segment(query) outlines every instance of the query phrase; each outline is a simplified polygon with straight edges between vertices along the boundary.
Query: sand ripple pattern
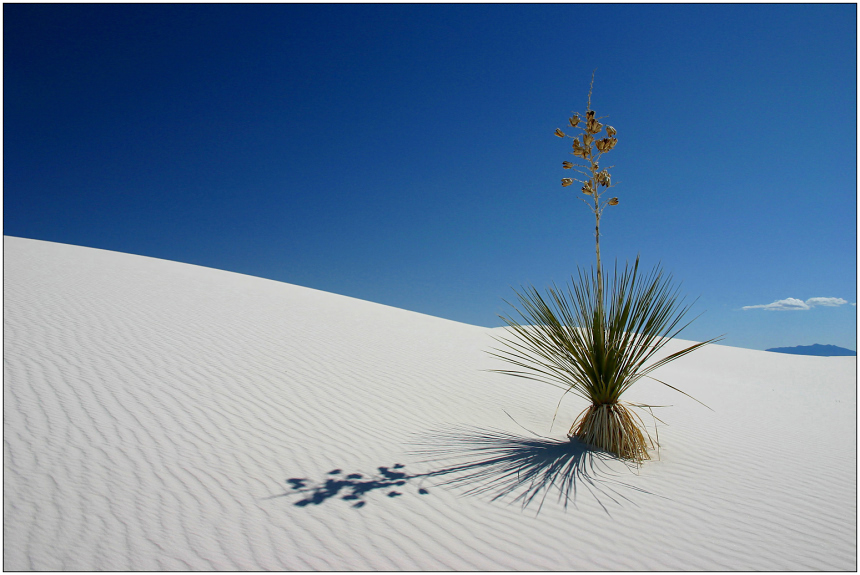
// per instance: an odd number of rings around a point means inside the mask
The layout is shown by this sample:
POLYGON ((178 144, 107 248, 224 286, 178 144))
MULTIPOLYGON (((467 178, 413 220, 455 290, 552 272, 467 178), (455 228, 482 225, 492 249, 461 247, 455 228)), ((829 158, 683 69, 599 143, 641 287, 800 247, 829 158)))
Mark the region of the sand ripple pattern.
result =
MULTIPOLYGON (((484 354, 499 332, 283 283, 180 263, 8 236, 4 242, 4 569, 11 570, 856 570, 856 359, 810 358, 714 346, 660 370, 663 376, 712 407, 715 413, 654 383, 633 388, 630 399, 675 405, 661 412, 661 460, 644 465, 637 476, 616 465, 628 485, 617 502, 583 490, 567 509, 550 494, 540 510, 442 487, 429 473, 444 463, 423 461, 412 451, 417 438, 432 442, 437 430, 488 429, 529 436, 516 422, 540 434, 563 438, 564 424, 547 429, 560 394, 550 387, 480 371, 497 365, 484 354)), ((568 423, 584 405, 565 398, 557 420, 568 423)), ((462 450, 455 442, 438 450, 462 450)))

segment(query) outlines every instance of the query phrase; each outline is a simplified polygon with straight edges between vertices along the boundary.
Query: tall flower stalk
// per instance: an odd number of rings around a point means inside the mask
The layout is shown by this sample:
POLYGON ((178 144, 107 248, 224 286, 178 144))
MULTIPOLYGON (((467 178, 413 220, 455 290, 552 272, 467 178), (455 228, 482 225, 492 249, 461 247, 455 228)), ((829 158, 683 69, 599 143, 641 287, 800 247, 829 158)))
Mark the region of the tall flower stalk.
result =
POLYGON ((678 289, 658 265, 648 275, 640 272, 638 255, 634 264, 619 272, 617 264, 607 290, 600 253, 600 220, 605 208, 620 204, 617 197, 602 200, 612 185, 609 167, 601 167, 602 157, 617 145, 616 130, 611 126, 604 126, 591 108, 593 74, 585 117, 575 113, 568 120, 570 127, 579 130, 578 136, 569 136, 557 128, 554 135, 572 139, 573 154, 580 162, 563 161, 562 168, 577 171, 583 178, 564 177, 561 186, 568 187, 579 181, 584 201, 594 213, 596 266, 591 272, 580 269, 565 291, 553 285, 543 297, 533 286, 515 291, 520 307, 510 304, 520 317, 499 316, 507 324, 509 339, 495 338, 506 347, 490 354, 515 365, 517 369, 492 371, 544 382, 581 396, 591 404, 573 421, 567 436, 637 463, 649 458, 648 444, 654 445, 640 418, 626 407, 650 408, 654 406, 622 402, 621 395, 642 377, 648 377, 682 393, 676 388, 649 375, 660 367, 719 339, 697 343, 655 361, 657 352, 690 324, 680 324, 688 309, 678 297, 678 289))

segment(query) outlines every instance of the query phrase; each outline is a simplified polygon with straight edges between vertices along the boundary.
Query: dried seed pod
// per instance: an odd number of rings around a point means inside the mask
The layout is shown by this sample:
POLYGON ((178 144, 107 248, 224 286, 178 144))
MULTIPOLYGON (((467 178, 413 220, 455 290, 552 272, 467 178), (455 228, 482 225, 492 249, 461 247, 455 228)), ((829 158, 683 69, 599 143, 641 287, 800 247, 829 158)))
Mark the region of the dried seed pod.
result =
POLYGON ((613 137, 614 138, 606 138, 599 140, 596 144, 597 149, 601 152, 606 152, 610 150, 614 147, 617 142, 617 139, 613 137))
POLYGON ((595 112, 591 110, 588 110, 586 116, 588 121, 589 120, 593 120, 595 116, 595 112))
POLYGON ((586 182, 581 191, 585 194, 588 195, 592 195, 593 193, 593 189, 590 181, 586 182))
POLYGON ((611 137, 615 136, 617 132, 616 131, 612 126, 606 126, 606 131, 608 136, 611 137))
POLYGON ((596 178, 599 184, 606 187, 610 186, 611 180, 610 173, 605 169, 597 174, 596 178))
POLYGON ((586 158, 588 154, 588 149, 582 147, 578 139, 579 138, 574 138, 573 143, 574 155, 579 157, 586 158))
POLYGON ((618 205, 619 201, 617 197, 612 197, 608 202, 608 204, 614 206, 614 205, 618 205))
POLYGON ((565 187, 570 186, 573 182, 574 181, 570 178, 562 178, 561 183, 562 181, 562 186, 565 187))
POLYGON ((563 168, 565 169, 569 169, 573 167, 573 165, 572 163, 568 161, 564 161, 563 164, 563 168))
POLYGON ((583 139, 584 141, 584 146, 589 147, 591 146, 594 140, 593 136, 590 134, 586 134, 583 139))
POLYGON ((593 118, 588 120, 586 127, 587 131, 591 134, 595 134, 601 131, 603 125, 593 118))
POLYGON ((555 135, 559 137, 563 138, 566 136, 560 129, 556 129, 555 131, 555 135))
POLYGON ((571 127, 577 127, 580 121, 578 114, 574 114, 574 116, 568 119, 571 127))

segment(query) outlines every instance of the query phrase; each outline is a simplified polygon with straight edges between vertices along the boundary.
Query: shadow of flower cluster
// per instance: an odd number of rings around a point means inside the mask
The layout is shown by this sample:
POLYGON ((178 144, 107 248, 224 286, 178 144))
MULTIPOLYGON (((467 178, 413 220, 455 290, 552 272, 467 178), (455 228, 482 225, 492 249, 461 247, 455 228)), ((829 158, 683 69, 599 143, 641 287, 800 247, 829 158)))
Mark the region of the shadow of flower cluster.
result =
MULTIPOLYGON (((339 499, 354 502, 351 507, 360 508, 366 504, 364 497, 368 492, 381 489, 390 489, 385 495, 390 498, 395 498, 403 494, 394 487, 401 487, 419 475, 410 475, 403 471, 404 465, 398 463, 390 467, 378 467, 378 473, 370 477, 366 477, 359 473, 343 474, 342 470, 336 469, 329 472, 330 477, 320 482, 313 482, 306 478, 291 478, 286 481, 291 487, 291 491, 274 497, 279 497, 298 494, 302 494, 306 497, 295 502, 296 506, 318 505, 329 499, 344 493, 339 499)), ((419 488, 418 493, 423 495, 429 493, 425 488, 419 488)))

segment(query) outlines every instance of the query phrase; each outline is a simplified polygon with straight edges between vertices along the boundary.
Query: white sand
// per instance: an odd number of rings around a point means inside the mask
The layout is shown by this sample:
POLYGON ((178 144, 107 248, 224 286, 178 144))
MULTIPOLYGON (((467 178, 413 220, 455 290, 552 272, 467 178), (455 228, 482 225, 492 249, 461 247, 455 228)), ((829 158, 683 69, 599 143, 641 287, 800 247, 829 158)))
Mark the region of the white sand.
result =
MULTIPOLYGON (((501 476, 489 465, 486 478, 461 488, 438 486, 445 478, 416 476, 451 464, 459 453, 475 463, 483 458, 463 438, 492 428, 535 441, 505 414, 537 433, 560 439, 585 402, 567 396, 551 434, 548 427, 561 393, 544 384, 481 371, 503 365, 484 354, 500 332, 270 280, 145 257, 6 236, 4 252, 4 570, 167 570, 856 570, 856 358, 795 356, 712 345, 654 373, 709 405, 714 412, 654 382, 637 383, 625 399, 674 406, 660 410, 661 460, 645 463, 637 476, 615 461, 607 468, 581 469, 574 503, 565 507, 551 491, 537 515, 538 500, 527 506, 463 493, 501 476), (450 461, 425 462, 413 452, 421 440, 449 453, 450 461), (308 491, 332 478, 338 495, 308 491)), ((533 456, 542 449, 536 444, 513 452, 533 456)))

